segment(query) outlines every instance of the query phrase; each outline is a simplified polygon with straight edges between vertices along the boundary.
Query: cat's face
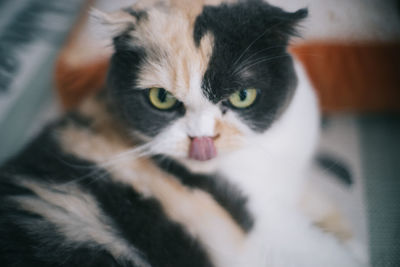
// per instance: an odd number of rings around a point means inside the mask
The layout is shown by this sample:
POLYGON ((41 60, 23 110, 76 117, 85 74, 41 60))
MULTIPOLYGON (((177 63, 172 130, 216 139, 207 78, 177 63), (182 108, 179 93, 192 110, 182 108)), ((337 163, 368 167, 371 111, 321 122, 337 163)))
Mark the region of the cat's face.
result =
POLYGON ((260 1, 207 6, 191 1, 177 1, 184 4, 158 5, 140 9, 136 6, 123 12, 123 30, 114 40, 115 52, 112 58, 108 81, 112 103, 129 127, 129 131, 138 138, 147 142, 153 142, 153 150, 157 153, 168 155, 175 158, 205 161, 239 149, 246 145, 246 141, 257 135, 262 135, 284 110, 289 103, 296 86, 296 79, 291 58, 286 51, 287 43, 296 22, 306 16, 306 10, 301 10, 295 13, 287 13, 260 1))

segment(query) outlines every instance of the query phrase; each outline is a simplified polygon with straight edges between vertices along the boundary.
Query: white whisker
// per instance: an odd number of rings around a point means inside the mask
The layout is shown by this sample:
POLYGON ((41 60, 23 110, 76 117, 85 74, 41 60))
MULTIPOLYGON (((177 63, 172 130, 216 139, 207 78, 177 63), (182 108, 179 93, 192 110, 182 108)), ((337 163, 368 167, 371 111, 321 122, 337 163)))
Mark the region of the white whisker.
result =
POLYGON ((235 66, 238 61, 239 63, 239 61, 253 45, 259 40, 269 31, 280 24, 282 23, 280 22, 278 23, 277 23, 268 28, 256 38, 252 41, 249 45, 241 54, 234 62, 232 65, 233 66, 235 66))
POLYGON ((248 69, 254 66, 255 65, 266 62, 271 61, 275 59, 289 57, 291 56, 287 54, 288 55, 283 55, 272 57, 265 57, 249 63, 249 64, 241 66, 233 72, 234 75, 245 70, 246 69, 248 69))
POLYGON ((249 56, 239 65, 237 63, 239 63, 240 62, 235 62, 236 64, 234 64, 233 63, 232 68, 238 69, 237 68, 244 64, 246 64, 250 61, 256 56, 261 53, 270 50, 280 48, 286 48, 286 46, 285 46, 279 45, 281 46, 274 46, 261 49, 257 51, 249 56))

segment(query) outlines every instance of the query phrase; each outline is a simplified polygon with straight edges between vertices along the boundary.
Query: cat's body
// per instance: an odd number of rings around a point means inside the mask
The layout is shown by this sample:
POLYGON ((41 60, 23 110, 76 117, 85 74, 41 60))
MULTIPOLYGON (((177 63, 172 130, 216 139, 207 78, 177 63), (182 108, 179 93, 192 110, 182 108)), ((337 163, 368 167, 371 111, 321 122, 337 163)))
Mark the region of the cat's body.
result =
POLYGON ((318 111, 315 97, 305 75, 299 66, 295 67, 285 48, 297 21, 306 15, 304 10, 289 14, 259 1, 252 1, 220 5, 220 1, 174 1, 167 2, 143 1, 124 11, 113 15, 101 14, 104 20, 118 28, 118 36, 114 40, 116 51, 112 59, 107 91, 50 126, 18 156, 2 167, 0 185, 0 260, 4 266, 186 266, 284 266, 358 266, 356 260, 336 238, 316 227, 302 212, 299 205, 307 170, 318 137, 318 111), (156 101, 151 98, 155 90, 156 101))

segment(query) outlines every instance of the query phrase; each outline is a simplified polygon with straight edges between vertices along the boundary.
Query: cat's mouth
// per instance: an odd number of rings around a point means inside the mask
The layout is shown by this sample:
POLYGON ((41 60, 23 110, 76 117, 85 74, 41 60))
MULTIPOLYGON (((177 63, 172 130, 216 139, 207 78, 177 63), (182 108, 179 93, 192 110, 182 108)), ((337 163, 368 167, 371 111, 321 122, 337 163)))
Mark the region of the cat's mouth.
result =
POLYGON ((189 153, 188 155, 190 159, 201 161, 207 161, 212 159, 216 157, 217 155, 217 149, 216 149, 214 141, 220 136, 218 134, 217 136, 211 137, 204 136, 202 137, 190 137, 191 141, 189 149, 189 153))

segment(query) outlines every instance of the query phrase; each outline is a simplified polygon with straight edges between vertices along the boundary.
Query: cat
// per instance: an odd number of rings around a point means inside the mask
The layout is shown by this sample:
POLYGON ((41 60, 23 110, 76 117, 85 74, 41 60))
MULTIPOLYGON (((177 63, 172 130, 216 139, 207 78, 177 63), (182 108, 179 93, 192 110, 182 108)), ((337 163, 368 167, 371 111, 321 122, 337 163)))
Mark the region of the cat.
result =
POLYGON ((111 60, 106 89, 83 103, 80 107, 47 126, 24 150, 1 167, 0 186, 0 261, 3 266, 213 266, 219 267, 234 266, 284 266, 362 266, 346 246, 333 235, 322 231, 298 207, 308 166, 317 142, 319 117, 316 97, 301 67, 286 50, 291 37, 296 35, 296 25, 307 16, 306 8, 290 13, 261 1, 182 0, 160 1, 137 1, 133 6, 111 14, 94 11, 96 17, 113 28, 114 53, 111 60))

